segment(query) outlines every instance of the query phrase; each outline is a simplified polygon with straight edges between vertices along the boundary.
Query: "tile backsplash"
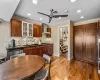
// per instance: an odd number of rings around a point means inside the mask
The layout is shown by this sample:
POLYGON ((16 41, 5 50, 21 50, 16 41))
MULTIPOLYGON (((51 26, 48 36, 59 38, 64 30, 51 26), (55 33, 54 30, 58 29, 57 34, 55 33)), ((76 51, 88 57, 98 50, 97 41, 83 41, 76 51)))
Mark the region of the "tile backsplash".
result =
POLYGON ((41 39, 41 43, 52 43, 51 38, 42 37, 38 38, 34 37, 11 37, 11 41, 13 39, 15 39, 15 42, 16 46, 21 45, 25 45, 29 44, 27 45, 32 44, 38 44, 38 43, 41 39))

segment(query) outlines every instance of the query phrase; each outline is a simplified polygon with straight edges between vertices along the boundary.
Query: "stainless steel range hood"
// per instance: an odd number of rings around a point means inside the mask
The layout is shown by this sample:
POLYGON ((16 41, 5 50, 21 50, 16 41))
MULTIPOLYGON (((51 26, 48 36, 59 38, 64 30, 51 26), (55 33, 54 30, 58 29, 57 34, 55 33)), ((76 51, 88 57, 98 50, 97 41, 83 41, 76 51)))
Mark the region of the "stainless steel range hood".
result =
POLYGON ((48 25, 44 23, 42 24, 43 34, 50 34, 50 32, 47 32, 48 25))
POLYGON ((3 21, 8 21, 9 22, 13 15, 20 1, 21 0, 0 0, 0 19, 3 21))

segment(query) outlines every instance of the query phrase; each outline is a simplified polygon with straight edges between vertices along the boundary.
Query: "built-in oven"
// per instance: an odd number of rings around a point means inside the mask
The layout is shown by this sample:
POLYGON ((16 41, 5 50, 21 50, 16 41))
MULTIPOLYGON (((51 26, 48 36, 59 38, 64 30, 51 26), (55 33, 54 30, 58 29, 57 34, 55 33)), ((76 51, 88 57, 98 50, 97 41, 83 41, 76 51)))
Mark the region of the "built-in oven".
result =
POLYGON ((100 73, 100 39, 98 39, 98 73, 100 73))

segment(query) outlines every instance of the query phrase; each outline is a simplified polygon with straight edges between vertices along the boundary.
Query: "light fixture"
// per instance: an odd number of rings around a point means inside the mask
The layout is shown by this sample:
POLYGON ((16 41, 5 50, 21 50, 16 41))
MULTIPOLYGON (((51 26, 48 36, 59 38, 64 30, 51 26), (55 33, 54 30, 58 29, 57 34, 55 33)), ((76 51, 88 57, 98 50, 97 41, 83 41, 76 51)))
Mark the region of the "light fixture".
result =
POLYGON ((79 17, 82 19, 85 17, 83 16, 79 17))
POLYGON ((75 2, 77 0, 71 0, 71 2, 75 2))
POLYGON ((28 12, 28 16, 31 16, 30 12, 29 14, 28 12))
POLYGON ((67 11, 69 10, 65 10, 65 13, 69 12, 67 11))
POLYGON ((77 10, 77 13, 81 13, 81 10, 77 10))
POLYGON ((40 18, 40 20, 43 20, 43 18, 40 18))
POLYGON ((61 17, 58 18, 61 19, 61 17))
POLYGON ((36 0, 32 0, 33 4, 37 5, 36 4, 39 2, 36 0))

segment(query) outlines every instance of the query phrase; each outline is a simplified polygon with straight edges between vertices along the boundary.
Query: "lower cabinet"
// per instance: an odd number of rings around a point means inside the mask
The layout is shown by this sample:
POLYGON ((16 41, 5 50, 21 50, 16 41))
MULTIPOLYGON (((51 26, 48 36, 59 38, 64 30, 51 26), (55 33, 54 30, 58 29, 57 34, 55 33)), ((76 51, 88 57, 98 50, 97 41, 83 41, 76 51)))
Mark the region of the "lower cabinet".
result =
POLYGON ((26 55, 36 55, 43 56, 43 54, 48 54, 46 55, 52 56, 53 52, 53 44, 49 44, 49 45, 40 46, 32 47, 28 47, 24 48, 24 53, 26 53, 26 55))
POLYGON ((28 55, 32 54, 32 49, 30 47, 26 47, 25 49, 24 47, 24 54, 25 52, 27 56, 28 55))

